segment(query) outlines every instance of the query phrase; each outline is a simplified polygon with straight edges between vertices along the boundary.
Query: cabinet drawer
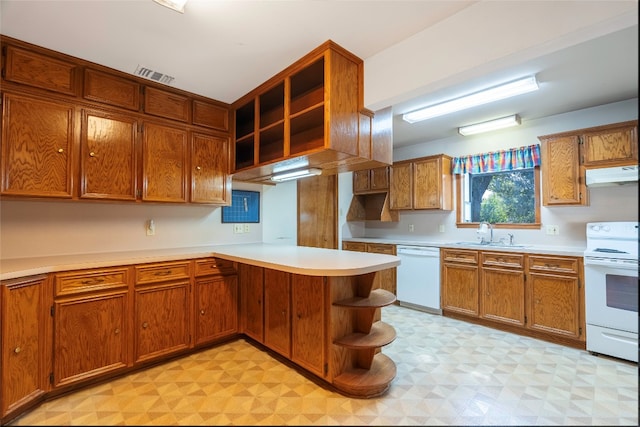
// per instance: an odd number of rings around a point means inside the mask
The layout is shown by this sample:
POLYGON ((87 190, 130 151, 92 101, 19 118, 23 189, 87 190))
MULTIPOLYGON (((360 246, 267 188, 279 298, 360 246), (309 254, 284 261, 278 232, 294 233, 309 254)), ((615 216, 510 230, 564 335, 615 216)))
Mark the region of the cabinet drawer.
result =
POLYGON ((12 46, 6 46, 6 59, 4 80, 19 83, 68 95, 76 95, 77 67, 75 64, 25 50, 12 46))
POLYGON ((189 278, 190 276, 190 261, 184 262, 149 264, 134 267, 135 268, 136 285, 158 282, 189 278))
POLYGON ((579 275, 580 265, 579 258, 563 258, 557 257, 535 256, 528 256, 528 267, 530 271, 545 272, 552 272, 579 275))
POLYGON ((140 85, 136 82, 95 70, 90 69, 86 69, 84 76, 84 98, 95 101, 136 111, 140 108, 140 85))
POLYGON ((129 269, 125 267, 121 268, 114 268, 78 271, 63 273, 56 273, 54 276, 54 288, 56 297, 110 289, 127 288, 129 283, 129 269))
POLYGON ((366 243, 362 242, 357 242, 343 241, 343 250, 366 252, 366 243))
POLYGON ((189 120, 190 101, 188 97, 146 86, 145 88, 144 103, 144 109, 145 113, 170 119, 186 122, 189 120))
POLYGON ((228 109, 209 103, 204 102, 197 100, 193 100, 193 124, 219 130, 226 132, 229 130, 228 115, 229 117, 228 109))
POLYGON ((199 259, 195 261, 195 275, 196 277, 213 275, 229 273, 234 271, 233 262, 231 261, 218 258, 207 258, 205 259, 199 259))
POLYGON ((396 249, 395 245, 387 244, 382 244, 368 243, 367 246, 367 251, 373 253, 393 255, 397 254, 396 253, 396 249))
POLYGON ((452 262, 470 264, 478 264, 478 252, 473 250, 460 250, 442 249, 442 260, 445 262, 452 262))
POLYGON ((481 257, 483 266, 492 266, 509 267, 522 269, 524 266, 524 254, 511 254, 496 252, 482 252, 481 257))

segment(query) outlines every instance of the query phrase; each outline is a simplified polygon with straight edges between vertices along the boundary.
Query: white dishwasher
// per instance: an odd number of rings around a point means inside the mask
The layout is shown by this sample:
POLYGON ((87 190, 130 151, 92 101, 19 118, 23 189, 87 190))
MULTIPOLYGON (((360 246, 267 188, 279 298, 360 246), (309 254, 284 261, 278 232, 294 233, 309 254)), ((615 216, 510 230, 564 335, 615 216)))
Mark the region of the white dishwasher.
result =
POLYGON ((419 246, 397 245, 396 252, 401 261, 397 269, 397 298, 399 305, 436 314, 442 314, 440 303, 440 249, 436 247, 419 246))

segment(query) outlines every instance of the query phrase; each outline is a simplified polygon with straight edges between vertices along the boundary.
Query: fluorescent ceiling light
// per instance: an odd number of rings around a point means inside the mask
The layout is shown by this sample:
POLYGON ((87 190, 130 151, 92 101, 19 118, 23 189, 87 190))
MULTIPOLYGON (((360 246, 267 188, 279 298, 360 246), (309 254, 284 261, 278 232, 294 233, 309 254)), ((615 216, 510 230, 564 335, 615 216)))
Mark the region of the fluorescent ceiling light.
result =
POLYGON ((464 136, 476 134, 495 130, 519 125, 521 121, 519 115, 513 115, 505 117, 475 124, 458 128, 459 133, 464 136))
POLYGON ((271 178, 272 181, 279 182, 302 178, 310 176, 319 175, 322 173, 322 169, 312 168, 306 168, 308 169, 303 169, 295 171, 286 172, 278 174, 273 175, 271 178))
POLYGON ((412 123, 443 115, 503 99, 537 90, 538 86, 535 76, 530 76, 525 78, 509 82, 505 84, 455 99, 423 108, 409 113, 403 114, 403 120, 412 123))
POLYGON ((184 13, 184 7, 188 0, 152 0, 155 2, 163 6, 164 6, 181 13, 184 13))

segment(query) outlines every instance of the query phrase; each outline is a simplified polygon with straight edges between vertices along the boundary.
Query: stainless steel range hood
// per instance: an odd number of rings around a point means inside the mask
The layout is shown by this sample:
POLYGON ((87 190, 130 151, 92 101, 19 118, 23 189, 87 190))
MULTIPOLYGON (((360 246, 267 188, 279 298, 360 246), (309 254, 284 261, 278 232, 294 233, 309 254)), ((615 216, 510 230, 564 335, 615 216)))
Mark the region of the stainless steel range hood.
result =
POLYGON ((598 187, 620 185, 638 182, 638 165, 633 165, 631 166, 623 166, 603 168, 591 169, 586 169, 586 183, 587 187, 598 187))

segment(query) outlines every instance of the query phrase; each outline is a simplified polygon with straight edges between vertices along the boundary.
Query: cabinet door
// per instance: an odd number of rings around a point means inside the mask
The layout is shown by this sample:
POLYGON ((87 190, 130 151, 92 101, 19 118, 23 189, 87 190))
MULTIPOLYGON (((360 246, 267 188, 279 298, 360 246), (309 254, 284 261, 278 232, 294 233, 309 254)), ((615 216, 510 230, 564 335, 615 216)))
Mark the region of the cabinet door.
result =
POLYGON ((142 200, 160 202, 187 202, 186 172, 187 156, 187 131, 180 129, 146 122, 143 129, 143 185, 142 200))
POLYGON ((342 249, 345 250, 362 252, 366 252, 367 250, 367 244, 363 242, 362 242, 343 241, 342 245, 342 249))
POLYGON ((263 269, 264 268, 245 264, 238 264, 238 279, 240 284, 241 294, 241 306, 242 332, 248 336, 260 342, 264 341, 263 314, 263 297, 264 293, 263 286, 263 280, 264 276, 263 269))
POLYGON ((188 280, 184 280, 135 290, 135 322, 134 327, 136 338, 135 362, 138 363, 161 357, 189 347, 189 319, 190 313, 189 306, 189 288, 190 284, 188 280))
POLYGON ((229 139, 194 132, 191 136, 191 191, 190 202, 197 203, 231 204, 231 176, 229 172, 229 139))
POLYGON ((53 294, 46 276, 42 276, 4 281, 0 286, 0 400, 0 415, 4 417, 11 413, 17 413, 45 395, 49 388, 49 375, 51 367, 51 319, 49 312, 53 294))
POLYGON ((467 315, 478 316, 479 311, 478 288, 478 266, 463 265, 444 263, 442 270, 442 305, 443 309, 459 312, 467 315))
POLYGON ((528 285, 528 306, 528 327, 534 329, 557 335, 574 338, 581 338, 580 313, 580 298, 579 281, 577 277, 552 274, 530 273, 528 285))
POLYGON ((413 194, 413 209, 437 209, 441 207, 440 174, 440 170, 437 159, 431 159, 415 162, 413 165, 413 183, 414 187, 413 194))
POLYGON ((67 198, 72 198, 72 176, 74 129, 74 107, 70 104, 52 101, 46 101, 26 96, 5 93, 3 101, 2 150, 2 195, 16 195, 67 198))
POLYGON ((130 365, 129 348, 131 340, 129 328, 128 292, 115 293, 56 301, 54 321, 54 388, 71 384, 126 367, 130 365))
POLYGON ((582 164, 586 167, 602 167, 620 165, 633 165, 638 163, 637 122, 632 124, 627 124, 623 126, 616 126, 591 132, 584 133, 581 138, 582 142, 582 164))
POLYGON ((364 170, 353 171, 353 193, 356 194, 369 191, 370 187, 370 172, 369 168, 364 170))
POLYGON ((264 344, 288 358, 291 356, 291 319, 290 300, 291 292, 290 273, 269 269, 264 269, 264 344))
POLYGON ((370 169, 370 187, 372 191, 380 191, 389 189, 389 167, 382 167, 378 168, 370 169))
POLYGON ((513 270, 493 268, 482 268, 482 273, 480 298, 481 316, 483 318, 520 326, 524 326, 525 322, 525 299, 524 272, 520 270, 513 270))
POLYGON ((214 276, 197 279, 195 283, 195 298, 196 302, 195 323, 195 346, 209 343, 220 338, 232 335, 238 332, 238 301, 237 276, 214 276))
POLYGON ((390 174, 390 209, 413 209, 413 192, 412 171, 412 167, 411 163, 404 163, 402 164, 395 164, 391 167, 390 174))
POLYGON ((83 111, 82 120, 82 133, 80 159, 81 174, 80 191, 80 198, 87 198, 125 200, 136 200, 136 145, 138 125, 136 119, 128 116, 96 111, 83 111))
POLYGON ((584 205, 588 203, 584 178, 584 169, 580 166, 579 155, 579 143, 577 136, 566 136, 542 139, 541 150, 541 169, 542 175, 543 205, 547 206, 562 205, 584 205))
POLYGON ((292 353, 291 360, 311 372, 324 378, 327 374, 326 357, 327 352, 326 333, 326 327, 327 315, 324 308, 329 306, 324 278, 319 276, 309 276, 293 274, 291 280, 292 306, 292 353))

